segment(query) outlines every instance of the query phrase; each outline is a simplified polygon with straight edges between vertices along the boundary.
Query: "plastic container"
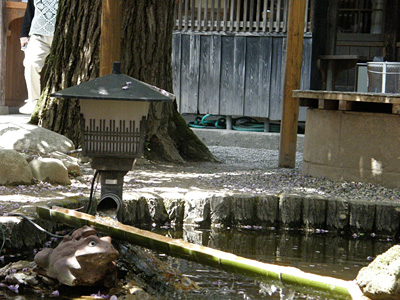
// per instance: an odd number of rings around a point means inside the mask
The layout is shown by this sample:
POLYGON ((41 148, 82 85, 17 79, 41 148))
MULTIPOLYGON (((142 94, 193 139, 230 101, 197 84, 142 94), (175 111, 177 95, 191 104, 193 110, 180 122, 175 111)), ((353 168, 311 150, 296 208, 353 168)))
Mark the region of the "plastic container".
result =
POLYGON ((367 62, 368 80, 368 92, 383 93, 400 93, 400 62, 367 62))

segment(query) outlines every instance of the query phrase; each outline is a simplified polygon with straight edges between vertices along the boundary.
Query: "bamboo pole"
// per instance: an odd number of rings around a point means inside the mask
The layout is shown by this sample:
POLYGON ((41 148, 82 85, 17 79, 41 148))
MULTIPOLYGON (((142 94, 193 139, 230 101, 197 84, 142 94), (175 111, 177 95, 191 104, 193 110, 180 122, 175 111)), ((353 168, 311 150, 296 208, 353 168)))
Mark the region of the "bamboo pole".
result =
POLYGON ((100 45, 100 76, 107 75, 111 73, 112 67, 114 61, 120 61, 121 51, 121 36, 122 4, 122 0, 103 0, 102 3, 101 28, 100 45))
POLYGON ((298 121, 299 107, 299 100, 292 97, 292 91, 300 88, 302 62, 303 48, 303 41, 305 18, 305 11, 307 0, 289 0, 289 11, 288 16, 289 20, 287 36, 287 45, 285 69, 285 74, 283 100, 283 105, 280 138, 279 161, 279 167, 290 168, 294 168, 295 166, 298 121))
POLYGON ((350 299, 352 295, 360 296, 361 292, 355 282, 342 280, 334 278, 307 273, 293 267, 281 266, 264 263, 238 256, 233 254, 194 244, 189 243, 179 239, 173 239, 147 231, 123 224, 117 221, 98 217, 63 208, 55 207, 51 209, 44 207, 37 207, 37 213, 39 217, 45 219, 63 223, 75 227, 81 227, 85 225, 92 226, 98 231, 108 235, 116 239, 126 241, 133 244, 164 253, 171 256, 185 259, 227 271, 255 278, 259 280, 268 281, 274 281, 301 292, 308 293, 322 292, 333 299, 350 299))

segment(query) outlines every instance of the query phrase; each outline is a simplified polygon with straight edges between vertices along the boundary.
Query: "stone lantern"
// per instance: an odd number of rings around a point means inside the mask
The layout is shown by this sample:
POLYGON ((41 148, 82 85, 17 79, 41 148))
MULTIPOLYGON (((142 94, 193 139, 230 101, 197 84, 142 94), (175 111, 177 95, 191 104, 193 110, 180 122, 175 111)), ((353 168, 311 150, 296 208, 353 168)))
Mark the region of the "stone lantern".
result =
POLYGON ((51 97, 79 99, 81 111, 82 149, 83 154, 91 159, 91 166, 100 177, 101 187, 101 196, 97 206, 97 212, 103 211, 107 214, 115 214, 118 219, 121 215, 122 196, 124 176, 132 169, 134 160, 143 154, 146 129, 146 123, 150 102, 170 102, 175 99, 172 94, 120 73, 120 63, 114 63, 112 73, 78 85, 51 94, 51 97))

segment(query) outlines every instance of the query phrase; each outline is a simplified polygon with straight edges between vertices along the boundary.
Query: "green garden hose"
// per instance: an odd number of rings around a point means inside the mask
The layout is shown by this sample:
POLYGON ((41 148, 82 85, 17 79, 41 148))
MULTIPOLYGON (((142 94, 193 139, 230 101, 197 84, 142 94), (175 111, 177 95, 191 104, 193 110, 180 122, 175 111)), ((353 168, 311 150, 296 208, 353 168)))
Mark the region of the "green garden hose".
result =
POLYGON ((197 128, 218 129, 225 129, 226 127, 226 121, 225 117, 208 114, 207 114, 203 117, 196 117, 194 121, 195 122, 190 122, 188 125, 193 128, 197 128), (217 117, 218 119, 216 120, 208 119, 211 117, 217 117))

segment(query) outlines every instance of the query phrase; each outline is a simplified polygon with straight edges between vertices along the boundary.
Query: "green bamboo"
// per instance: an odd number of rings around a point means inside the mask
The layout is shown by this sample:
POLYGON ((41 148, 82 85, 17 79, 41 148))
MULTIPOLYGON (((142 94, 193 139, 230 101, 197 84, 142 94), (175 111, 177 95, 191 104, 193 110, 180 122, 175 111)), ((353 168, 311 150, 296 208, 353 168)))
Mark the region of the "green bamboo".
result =
POLYGON ((304 272, 297 268, 264 263, 238 256, 233 254, 186 242, 180 239, 174 239, 126 225, 114 220, 107 218, 103 218, 63 208, 55 207, 51 209, 44 207, 37 207, 37 212, 38 216, 44 219, 60 222, 71 226, 78 227, 86 225, 91 225, 98 231, 108 235, 113 238, 126 241, 146 248, 164 253, 171 256, 185 259, 227 271, 255 278, 259 280, 270 281, 272 280, 301 292, 308 292, 316 291, 321 292, 335 299, 357 299, 361 297, 361 292, 357 285, 352 281, 347 281, 335 278, 308 273, 304 272))

